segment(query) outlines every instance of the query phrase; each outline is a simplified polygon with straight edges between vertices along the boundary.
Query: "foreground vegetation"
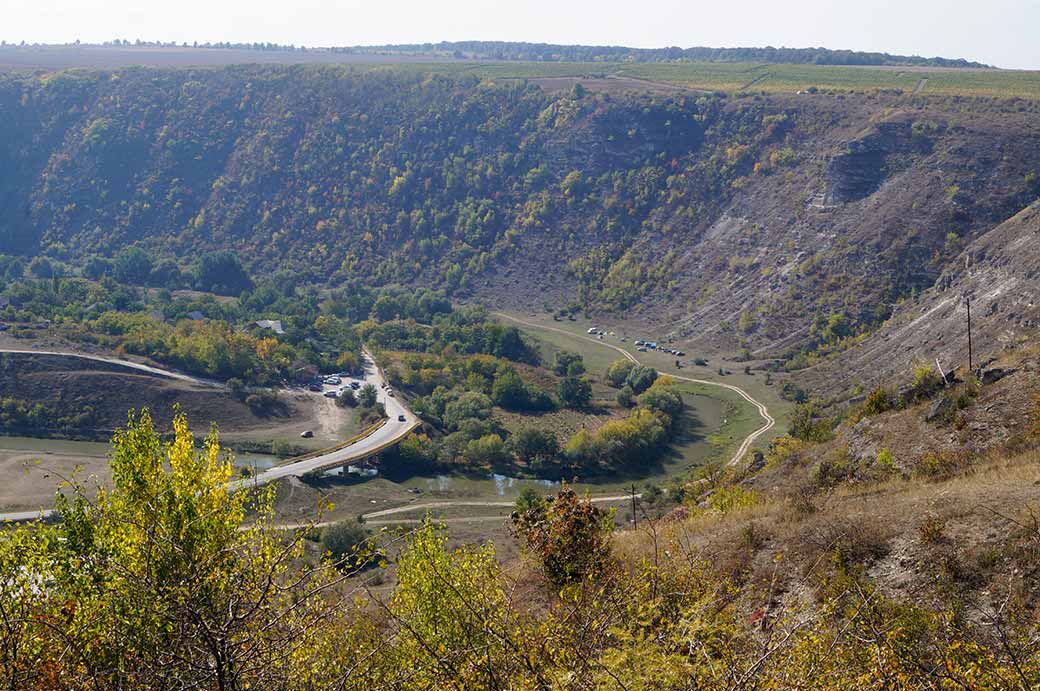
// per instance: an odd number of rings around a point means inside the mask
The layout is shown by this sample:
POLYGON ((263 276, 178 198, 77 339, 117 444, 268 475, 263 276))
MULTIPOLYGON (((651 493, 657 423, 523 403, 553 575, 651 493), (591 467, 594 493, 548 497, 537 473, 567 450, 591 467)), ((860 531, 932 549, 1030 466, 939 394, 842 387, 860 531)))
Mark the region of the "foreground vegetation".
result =
MULTIPOLYGON (((922 554, 947 555, 923 567, 937 579, 911 602, 881 589, 868 567, 882 556, 873 524, 839 523, 820 496, 815 513, 739 491, 721 479, 712 502, 687 504, 665 521, 644 521, 642 530, 616 533, 613 518, 567 489, 553 498, 527 497, 514 515, 513 530, 526 555, 520 564, 500 565, 493 544, 449 549, 443 531, 432 525, 370 537, 355 528, 336 530, 316 552, 310 530, 280 531, 271 523, 270 496, 228 495, 225 484, 232 472, 214 437, 198 452, 182 418, 171 443, 161 443, 145 415, 115 437, 112 454, 114 487, 97 495, 72 484, 60 502, 62 523, 21 527, 0 533, 0 669, 9 688, 398 689, 1024 689, 1040 684, 1040 660, 1029 587, 1035 578, 1038 539, 1034 524, 1015 518, 1014 507, 1002 507, 1011 527, 983 576, 993 607, 974 599, 981 585, 953 567, 961 557, 943 517, 926 517, 916 538, 922 554), (376 586, 391 574, 390 588, 376 586)), ((917 496, 966 491, 961 484, 906 487, 917 496)), ((1035 458, 1019 460, 1015 477, 1035 476, 1035 458)), ((898 506, 870 491, 873 513, 898 506)), ((836 493, 829 500, 839 513, 851 495, 836 493)), ((899 489, 881 487, 882 496, 898 496, 899 489)))

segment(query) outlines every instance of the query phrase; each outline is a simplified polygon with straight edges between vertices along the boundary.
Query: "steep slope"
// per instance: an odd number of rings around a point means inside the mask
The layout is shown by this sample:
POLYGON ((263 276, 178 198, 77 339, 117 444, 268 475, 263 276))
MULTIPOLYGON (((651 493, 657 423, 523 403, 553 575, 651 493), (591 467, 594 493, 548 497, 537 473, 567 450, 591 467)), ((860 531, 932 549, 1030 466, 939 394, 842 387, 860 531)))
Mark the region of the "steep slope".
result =
POLYGON ((315 283, 428 284, 508 308, 572 304, 660 326, 699 349, 752 350, 763 356, 800 356, 805 365, 881 324, 896 303, 930 287, 964 247, 1040 195, 1040 105, 1018 101, 924 100, 886 93, 732 97, 692 94, 546 93, 533 84, 425 74, 416 69, 252 67, 207 70, 131 70, 0 77, 0 116, 9 124, 0 151, 0 253, 45 254, 77 268, 92 253, 110 255, 133 243, 188 265, 202 252, 231 247, 255 273, 286 270, 315 283))
POLYGON ((937 358, 946 369, 967 366, 968 353, 966 297, 972 301, 972 335, 975 367, 1022 344, 1035 334, 1040 321, 1040 202, 1036 202, 972 242, 938 279, 934 287, 898 308, 895 314, 877 333, 834 360, 801 373, 801 378, 816 390, 839 396, 847 383, 859 383, 868 387, 905 378, 915 362, 933 363, 937 358))

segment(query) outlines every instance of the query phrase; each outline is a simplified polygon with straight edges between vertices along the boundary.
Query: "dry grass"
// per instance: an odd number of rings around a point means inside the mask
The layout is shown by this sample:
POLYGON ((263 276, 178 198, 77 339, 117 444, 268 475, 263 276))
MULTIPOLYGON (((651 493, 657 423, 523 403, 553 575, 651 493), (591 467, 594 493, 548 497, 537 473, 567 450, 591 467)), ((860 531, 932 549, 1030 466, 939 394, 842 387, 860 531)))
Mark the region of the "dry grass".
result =
POLYGON ((1034 450, 1008 458, 984 458, 954 477, 940 480, 917 478, 856 485, 843 485, 815 496, 813 512, 795 510, 795 498, 781 494, 765 495, 754 505, 723 514, 699 512, 686 519, 619 533, 614 544, 625 562, 633 563, 654 553, 654 541, 671 558, 705 561, 717 575, 730 579, 750 609, 768 591, 775 598, 796 598, 804 605, 812 602, 835 572, 854 571, 868 575, 886 594, 921 601, 948 599, 952 591, 965 601, 981 603, 1009 589, 1024 603, 1040 584, 1040 492, 1040 452, 1034 450))

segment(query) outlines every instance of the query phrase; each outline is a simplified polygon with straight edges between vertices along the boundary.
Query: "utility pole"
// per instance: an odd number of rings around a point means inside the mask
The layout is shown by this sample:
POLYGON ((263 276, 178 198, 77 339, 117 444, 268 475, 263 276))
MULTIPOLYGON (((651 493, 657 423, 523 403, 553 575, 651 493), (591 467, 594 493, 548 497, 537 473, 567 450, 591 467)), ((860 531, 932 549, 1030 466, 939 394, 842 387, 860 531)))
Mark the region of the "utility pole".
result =
POLYGON ((633 528, 637 527, 636 499, 636 487, 633 482, 631 486, 631 494, 632 512, 633 528))
POLYGON ((969 373, 974 372, 973 363, 972 333, 971 326, 970 296, 966 296, 965 300, 967 311, 967 326, 968 348, 968 357, 969 373))

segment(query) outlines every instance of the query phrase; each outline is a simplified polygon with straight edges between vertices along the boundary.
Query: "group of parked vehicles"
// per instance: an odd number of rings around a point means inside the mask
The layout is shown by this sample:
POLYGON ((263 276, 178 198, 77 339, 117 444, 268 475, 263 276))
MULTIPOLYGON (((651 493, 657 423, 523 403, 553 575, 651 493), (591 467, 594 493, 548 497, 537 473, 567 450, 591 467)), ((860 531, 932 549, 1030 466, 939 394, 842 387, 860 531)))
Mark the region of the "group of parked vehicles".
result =
MULTIPOLYGON (((669 354, 678 357, 685 357, 685 352, 683 351, 661 346, 657 342, 651 341, 637 340, 632 343, 637 347, 637 352, 642 352, 655 351, 669 354)), ((606 335, 615 336, 614 332, 608 332, 597 327, 591 327, 587 330, 587 334, 597 336, 601 341, 606 335)), ((626 342, 625 336, 618 336, 620 342, 626 342)))

